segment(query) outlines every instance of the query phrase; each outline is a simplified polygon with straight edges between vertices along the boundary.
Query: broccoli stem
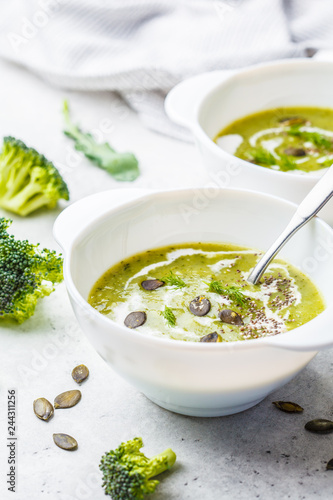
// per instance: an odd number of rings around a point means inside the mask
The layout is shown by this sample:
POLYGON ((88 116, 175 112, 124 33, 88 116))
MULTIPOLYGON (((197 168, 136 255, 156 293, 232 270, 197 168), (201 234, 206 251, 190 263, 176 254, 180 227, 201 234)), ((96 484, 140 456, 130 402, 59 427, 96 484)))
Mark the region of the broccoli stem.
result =
POLYGON ((22 190, 12 197, 7 198, 5 195, 1 203, 3 208, 11 210, 15 209, 20 215, 24 216, 37 209, 42 207, 46 205, 50 206, 51 200, 44 195, 41 191, 40 184, 31 182, 22 189, 22 190))
POLYGON ((118 153, 112 148, 108 142, 98 143, 90 133, 83 132, 80 127, 72 123, 69 113, 68 101, 64 101, 63 112, 66 126, 65 135, 74 140, 76 150, 80 151, 93 163, 106 171, 118 181, 133 181, 139 176, 138 159, 130 152, 118 153))
MULTIPOLYGON (((64 133, 79 143, 79 150, 86 154, 93 148, 96 144, 94 140, 91 135, 83 132, 81 130, 78 126, 71 122, 69 111, 68 102, 64 100, 63 109, 63 113, 67 129, 64 133)), ((114 152, 110 145, 109 147, 110 151, 114 152)), ((78 147, 78 144, 75 145, 78 147)))
POLYGON ((3 199, 9 199, 18 192, 22 189, 22 185, 29 179, 29 170, 31 167, 31 165, 26 166, 18 168, 17 169, 15 163, 19 164, 19 160, 17 160, 10 164, 9 175, 7 181, 7 189, 3 196, 3 199))
POLYGON ((149 479, 156 476, 161 473, 171 468, 174 464, 176 460, 176 454, 171 450, 173 449, 168 448, 163 452, 150 458, 148 462, 148 466, 151 462, 153 465, 153 471, 148 477, 149 479), (156 465, 156 459, 163 459, 158 461, 156 465))

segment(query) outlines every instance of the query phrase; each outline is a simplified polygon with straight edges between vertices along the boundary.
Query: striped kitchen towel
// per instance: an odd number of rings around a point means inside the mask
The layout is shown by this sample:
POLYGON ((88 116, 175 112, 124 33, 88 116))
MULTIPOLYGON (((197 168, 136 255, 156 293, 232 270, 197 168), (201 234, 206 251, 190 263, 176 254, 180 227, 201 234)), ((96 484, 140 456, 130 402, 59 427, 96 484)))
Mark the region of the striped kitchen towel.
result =
POLYGON ((184 78, 201 72, 218 69, 243 67, 254 63, 289 57, 300 57, 319 49, 329 50, 333 48, 333 0, 107 0, 1 0, 0 5, 0 56, 20 64, 39 75, 52 84, 63 88, 83 90, 107 90, 119 92, 132 108, 138 112, 146 124, 156 130, 185 139, 187 135, 181 130, 168 124, 163 114, 163 101, 166 93, 171 87, 184 78))

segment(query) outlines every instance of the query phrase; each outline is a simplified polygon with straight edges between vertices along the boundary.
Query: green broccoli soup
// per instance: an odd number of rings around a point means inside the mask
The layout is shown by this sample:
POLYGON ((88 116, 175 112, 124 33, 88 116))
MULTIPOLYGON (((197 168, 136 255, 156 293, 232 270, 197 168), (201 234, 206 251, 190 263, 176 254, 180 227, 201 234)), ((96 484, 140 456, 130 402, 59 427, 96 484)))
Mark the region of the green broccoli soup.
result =
POLYGON ((331 166, 333 162, 333 109, 306 107, 287 107, 273 109, 260 112, 247 116, 235 121, 222 130, 214 140, 221 148, 242 159, 263 167, 285 172, 290 171, 311 172, 331 166))
POLYGON ((297 327, 312 319, 324 310, 325 306, 320 293, 310 279, 293 266, 281 260, 275 260, 269 266, 259 285, 248 284, 246 278, 251 270, 261 257, 262 253, 254 250, 229 244, 196 243, 170 246, 147 251, 128 258, 115 265, 102 276, 92 288, 88 301, 98 311, 118 323, 137 330, 143 334, 179 340, 199 342, 224 342, 257 338, 279 334, 297 327))

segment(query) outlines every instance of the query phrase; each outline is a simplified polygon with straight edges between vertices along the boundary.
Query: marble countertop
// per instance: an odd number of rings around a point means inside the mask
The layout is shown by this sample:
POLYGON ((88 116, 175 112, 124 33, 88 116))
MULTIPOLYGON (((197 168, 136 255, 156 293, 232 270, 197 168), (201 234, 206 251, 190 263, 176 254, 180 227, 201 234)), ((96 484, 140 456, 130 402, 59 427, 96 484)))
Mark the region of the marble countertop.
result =
MULTIPOLYGON (((172 472, 166 473, 151 500, 178 500, 327 499, 332 497, 333 472, 325 469, 327 461, 333 457, 333 435, 314 435, 304 431, 304 423, 313 418, 333 418, 333 360, 331 351, 321 352, 298 377, 255 407, 241 414, 218 418, 192 418, 171 413, 158 407, 116 375, 96 353, 82 334, 72 311, 63 283, 52 295, 41 302, 32 318, 21 326, 0 329, 0 353, 1 401, 0 498, 24 500, 101 500, 105 498, 98 466, 101 455, 121 442, 136 436, 143 436, 146 455, 153 455, 171 446, 177 454, 178 460, 172 472), (82 362, 90 368, 90 377, 82 386, 82 402, 72 409, 60 411, 47 423, 37 419, 32 410, 32 400, 43 396, 52 401, 57 394, 76 387, 71 377, 71 369, 82 362), (8 470, 6 441, 7 435, 6 410, 7 390, 16 389, 17 401, 17 481, 15 494, 7 490, 6 475, 8 470), (70 454, 54 446, 52 436, 53 432, 65 432, 74 436, 79 444, 78 450, 70 454), (280 412, 270 403, 275 400, 292 400, 304 406, 304 414, 291 415, 280 412)), ((153 133, 144 128, 137 118, 120 100, 108 93, 74 93, 55 89, 22 69, 0 61, 1 86, 0 103, 0 135, 13 135, 21 138, 54 161, 68 182, 73 201, 100 190, 128 187, 114 181, 108 174, 89 164, 85 159, 74 160, 71 142, 62 135, 61 107, 64 96, 69 99, 74 117, 85 127, 102 133, 118 150, 133 150, 140 160, 142 175, 132 186, 156 188, 203 186, 209 180, 193 145, 179 142, 153 133)), ((58 248, 52 236, 53 223, 62 206, 58 209, 24 219, 13 216, 13 230, 16 235, 52 248, 58 248)))

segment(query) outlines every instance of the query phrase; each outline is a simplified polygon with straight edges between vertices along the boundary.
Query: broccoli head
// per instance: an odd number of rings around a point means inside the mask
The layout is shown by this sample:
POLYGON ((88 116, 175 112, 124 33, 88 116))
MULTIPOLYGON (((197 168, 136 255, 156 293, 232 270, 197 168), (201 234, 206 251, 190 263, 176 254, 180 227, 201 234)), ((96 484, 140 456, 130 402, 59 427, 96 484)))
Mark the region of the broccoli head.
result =
POLYGON ((35 309, 38 299, 48 295, 54 290, 54 284, 61 282, 63 278, 62 273, 62 257, 54 251, 46 249, 41 250, 38 244, 34 245, 25 240, 18 240, 12 235, 8 234, 7 229, 12 221, 0 217, 0 318, 5 319, 14 319, 20 324, 34 314, 35 309))
POLYGON ((23 142, 12 137, 4 137, 3 148, 0 155, 0 207, 20 215, 25 216, 42 207, 53 208, 55 207, 59 199, 69 200, 69 192, 66 184, 55 166, 42 155, 38 153, 35 149, 27 147, 23 142))
POLYGON ((100 467, 103 474, 103 486, 106 494, 111 496, 113 500, 140 500, 144 498, 144 495, 154 492, 155 488, 160 482, 151 478, 159 474, 172 467, 176 460, 176 454, 170 449, 165 450, 164 452, 149 459, 139 450, 143 447, 143 440, 137 437, 120 445, 117 449, 109 452, 102 456, 100 467))

